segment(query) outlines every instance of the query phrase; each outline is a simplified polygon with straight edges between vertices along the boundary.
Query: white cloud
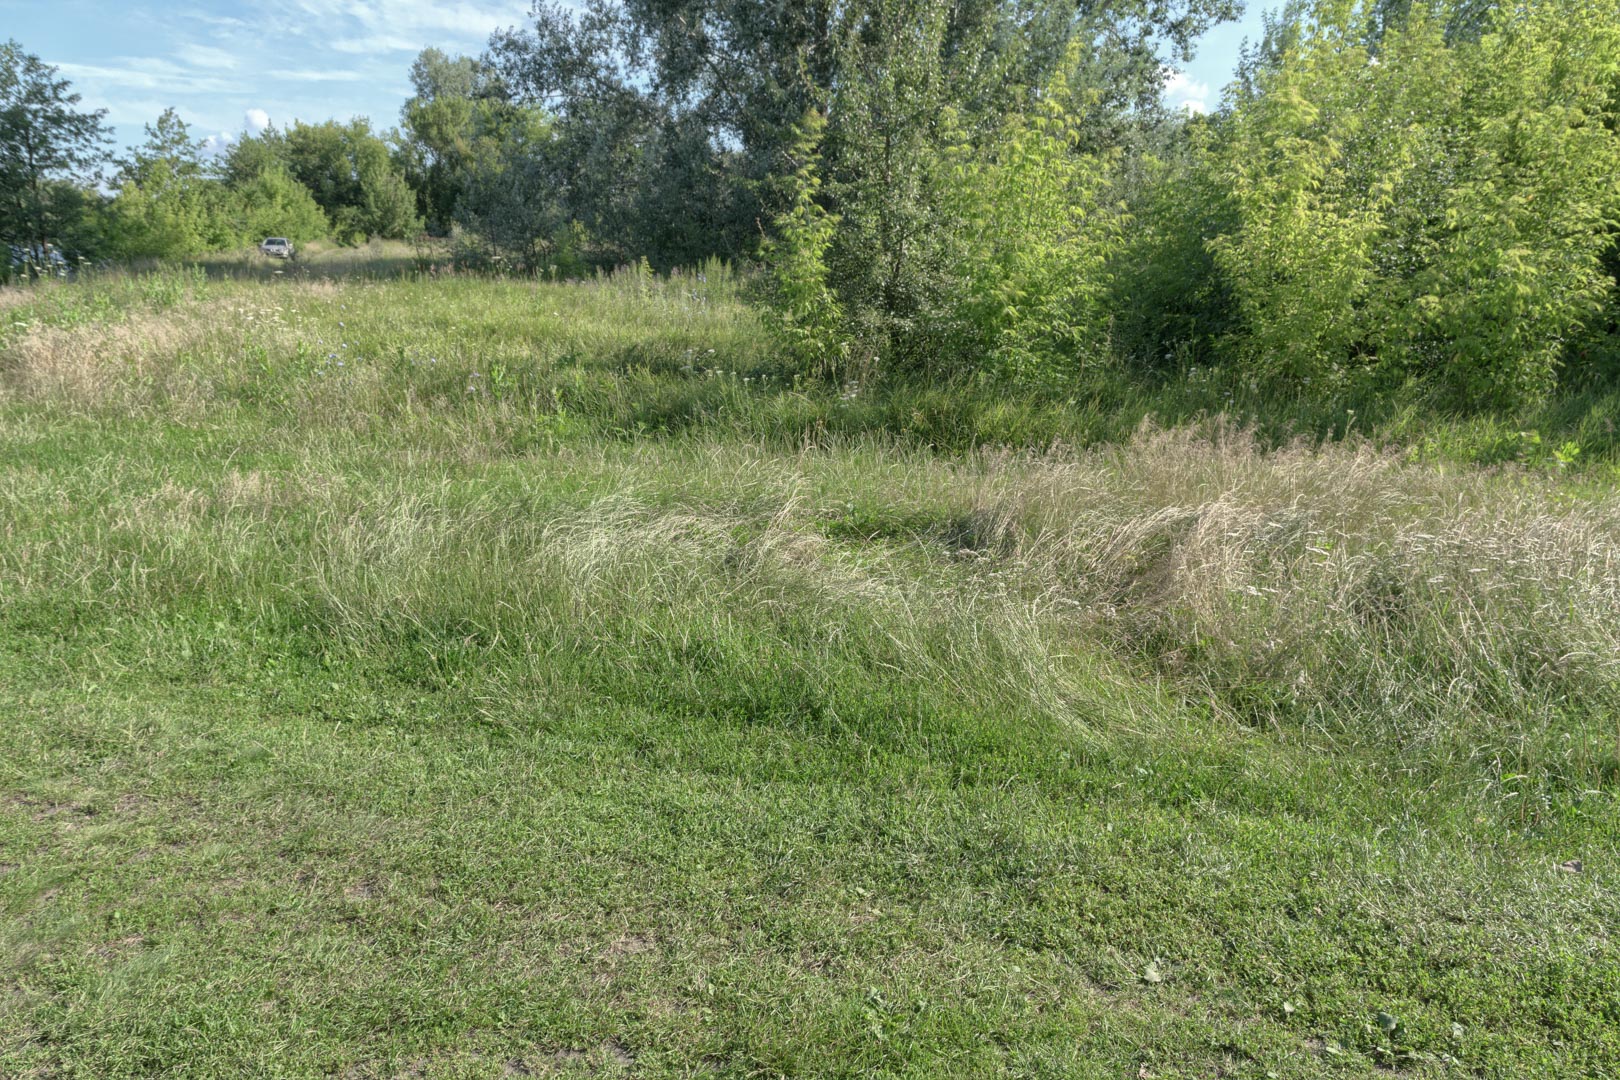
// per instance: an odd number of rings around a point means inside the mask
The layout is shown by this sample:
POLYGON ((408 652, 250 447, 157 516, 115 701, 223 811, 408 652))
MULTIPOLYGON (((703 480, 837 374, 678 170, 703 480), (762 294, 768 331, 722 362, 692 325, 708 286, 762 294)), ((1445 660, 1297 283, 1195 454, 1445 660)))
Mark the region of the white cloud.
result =
MULTIPOLYGON (((109 20, 110 41, 113 48, 74 50, 77 56, 52 58, 89 103, 106 106, 121 142, 138 141, 140 130, 166 107, 176 106, 204 133, 232 129, 238 116, 249 133, 262 132, 273 116, 282 123, 292 118, 363 115, 387 120, 411 92, 405 78, 411 57, 425 47, 477 54, 496 30, 527 23, 533 0, 238 0, 228 14, 207 10, 220 6, 187 0, 168 0, 160 5, 135 5, 109 20), (152 55, 136 56, 119 53, 137 39, 162 42, 152 55), (151 23, 161 36, 131 31, 151 23)), ((208 147, 222 151, 229 140, 209 136, 208 147)), ((566 6, 579 7, 579 0, 563 0, 566 6)))
POLYGON ((1192 79, 1183 72, 1166 67, 1162 73, 1163 83, 1163 96, 1166 104, 1173 108, 1182 110, 1190 115, 1207 113, 1210 94, 1210 85, 1192 79))
POLYGON ((214 158, 223 156, 228 150, 233 138, 227 133, 220 133, 208 137, 202 140, 202 155, 206 158, 214 158))
POLYGON ((267 72, 267 77, 279 80, 301 82, 353 82, 366 81, 367 75, 357 71, 322 69, 284 69, 267 72))
POLYGON ((329 26, 339 21, 350 20, 365 28, 372 37, 389 32, 398 39, 409 39, 413 44, 402 47, 420 48, 433 43, 431 37, 449 35, 483 38, 498 26, 522 20, 528 12, 529 4, 510 0, 461 0, 454 2, 434 0, 296 0, 296 8, 329 26))
MULTIPOLYGON (((211 94, 228 92, 235 87, 230 80, 208 75, 199 75, 168 60, 157 58, 117 58, 111 65, 97 65, 62 63, 58 65, 61 71, 75 81, 97 88, 113 87, 136 90, 211 94)), ((116 93, 102 96, 117 98, 116 93)))
POLYGON ((531 7, 527 0, 296 0, 268 5, 260 0, 261 31, 316 42, 320 48, 347 55, 381 56, 392 53, 416 52, 431 45, 451 49, 478 49, 496 29, 525 23, 531 7))
POLYGON ((253 26, 248 21, 233 17, 215 15, 209 12, 192 10, 179 12, 180 16, 206 25, 230 29, 243 30, 252 30, 253 26))
POLYGON ((353 55, 370 55, 389 52, 418 51, 425 47, 423 40, 395 33, 381 33, 340 39, 331 42, 330 47, 337 52, 353 55))
POLYGON ((239 66, 239 59, 235 52, 225 49, 192 43, 184 43, 175 50, 175 57, 184 63, 195 67, 231 70, 239 66))

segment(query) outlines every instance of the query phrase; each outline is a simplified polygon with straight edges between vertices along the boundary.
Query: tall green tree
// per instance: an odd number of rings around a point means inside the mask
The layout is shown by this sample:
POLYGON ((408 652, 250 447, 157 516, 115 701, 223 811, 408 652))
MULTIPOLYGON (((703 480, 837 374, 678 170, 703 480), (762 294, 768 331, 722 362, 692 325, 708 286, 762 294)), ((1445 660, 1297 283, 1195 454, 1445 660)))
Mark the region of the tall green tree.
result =
POLYGON ((0 45, 0 239, 42 246, 63 235, 81 229, 87 201, 81 191, 96 184, 100 166, 108 160, 109 131, 104 122, 105 110, 82 111, 78 107, 82 96, 71 91, 69 81, 57 78, 57 70, 26 51, 13 39, 0 45))
POLYGON ((285 129, 268 129, 257 137, 245 137, 234 146, 225 164, 225 174, 234 187, 255 180, 274 167, 283 169, 307 189, 341 240, 350 241, 373 237, 402 239, 416 232, 421 224, 416 208, 416 198, 388 143, 371 129, 369 121, 361 118, 345 123, 330 121, 319 124, 294 123, 285 129))
POLYGON ((235 187, 248 183, 272 168, 286 169, 288 165, 285 139, 280 129, 272 123, 256 135, 245 133, 230 144, 219 166, 220 172, 228 185, 235 187))
POLYGON ((559 172, 554 136, 549 121, 539 110, 519 110, 469 144, 457 181, 459 189, 454 218, 477 238, 461 248, 461 255, 476 254, 484 264, 521 271, 576 275, 584 270, 590 238, 581 224, 569 215, 559 196, 567 181, 559 172))
MULTIPOLYGON (((793 4, 738 0, 588 0, 581 6, 540 3, 529 29, 492 38, 490 56, 511 93, 549 108, 557 117, 557 148, 577 182, 564 201, 606 241, 665 264, 754 250, 762 222, 777 220, 795 196, 779 168, 808 109, 827 115, 827 197, 873 181, 862 169, 884 157, 894 167, 898 142, 921 146, 938 115, 906 106, 927 99, 952 106, 966 125, 993 132, 1001 115, 1026 107, 1063 65, 1095 147, 1124 116, 1149 111, 1158 101, 1162 64, 1184 56, 1205 28, 1237 11, 1234 0, 1130 0, 1077 4, 1072 0, 813 0, 793 4), (868 153, 851 137, 838 101, 851 102, 887 149, 868 153), (905 46, 882 40, 891 30, 905 46), (691 224, 672 231, 671 219, 691 224)), ((897 239, 926 217, 890 204, 880 230, 897 239)), ((891 272, 887 287, 897 314, 909 303, 902 278, 891 272)), ((860 227, 859 215, 844 215, 847 227, 860 227)))
POLYGON ((273 236, 284 237, 297 242, 306 242, 325 238, 331 234, 330 224, 321 208, 306 188, 294 178, 284 165, 271 161, 262 165, 258 172, 232 181, 228 190, 227 211, 231 227, 239 242, 251 243, 273 236))
POLYGON ((118 192, 109 207, 112 252, 127 257, 182 257, 229 246, 237 240, 226 216, 226 190, 222 183, 208 176, 202 160, 202 147, 172 107, 146 128, 147 139, 122 164, 118 177, 118 192))
POLYGON ((953 361, 960 350, 957 320, 946 315, 960 266, 956 244, 962 236, 959 202, 949 197, 964 142, 973 143, 975 124, 993 125, 990 115, 964 111, 962 104, 982 95, 984 83, 999 81, 992 67, 980 64, 984 43, 964 41, 954 22, 953 0, 871 0, 850 25, 846 67, 829 92, 827 145, 829 206, 843 221, 827 255, 833 281, 858 337, 879 347, 891 364, 918 368, 953 361))
POLYGON ((418 194, 418 208, 430 231, 443 235, 450 230, 473 163, 488 160, 490 147, 501 143, 511 125, 525 119, 509 101, 496 71, 486 61, 464 56, 451 56, 431 47, 420 53, 410 69, 414 93, 402 109, 403 137, 400 148, 407 178, 418 194))

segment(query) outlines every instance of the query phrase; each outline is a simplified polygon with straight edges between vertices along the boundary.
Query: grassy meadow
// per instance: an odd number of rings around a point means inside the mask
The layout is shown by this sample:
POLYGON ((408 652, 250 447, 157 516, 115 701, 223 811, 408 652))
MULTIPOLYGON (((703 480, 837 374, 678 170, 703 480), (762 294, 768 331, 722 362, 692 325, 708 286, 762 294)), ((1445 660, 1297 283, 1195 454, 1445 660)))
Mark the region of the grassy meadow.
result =
POLYGON ((1022 400, 981 388, 803 384, 784 374, 740 283, 721 267, 662 280, 630 272, 577 285, 330 273, 171 271, 0 293, 0 1077, 1243 1077, 1620 1075, 1620 505, 1611 397, 1567 398, 1538 418, 1429 420, 1421 409, 1325 419, 1276 392, 1262 414, 1236 390, 1198 385, 1022 400))

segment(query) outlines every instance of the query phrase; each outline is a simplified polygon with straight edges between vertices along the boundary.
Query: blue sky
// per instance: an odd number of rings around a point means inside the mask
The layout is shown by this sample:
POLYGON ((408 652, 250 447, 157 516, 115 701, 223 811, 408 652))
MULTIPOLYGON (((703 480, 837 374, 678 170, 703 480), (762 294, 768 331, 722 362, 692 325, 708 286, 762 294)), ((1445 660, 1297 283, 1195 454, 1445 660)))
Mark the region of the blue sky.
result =
MULTIPOLYGON (((394 127, 409 89, 408 68, 416 53, 430 44, 449 52, 480 53, 493 29, 524 23, 530 0, 0 0, 0 37, 11 37, 61 70, 91 107, 106 108, 121 146, 141 141, 143 125, 172 105, 199 137, 210 137, 216 146, 244 130, 258 130, 267 122, 312 121, 366 115, 380 128, 394 127)), ((1242 38, 1259 36, 1259 4, 1240 23, 1218 28, 1205 40, 1195 61, 1167 82, 1167 97, 1171 104, 1213 108, 1231 73, 1242 38)))

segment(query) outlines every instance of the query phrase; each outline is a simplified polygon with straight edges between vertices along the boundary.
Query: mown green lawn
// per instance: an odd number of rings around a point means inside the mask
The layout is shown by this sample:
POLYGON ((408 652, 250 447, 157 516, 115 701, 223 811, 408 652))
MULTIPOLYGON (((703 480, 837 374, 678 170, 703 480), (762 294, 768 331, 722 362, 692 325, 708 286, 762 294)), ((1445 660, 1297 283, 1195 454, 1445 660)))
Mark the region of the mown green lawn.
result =
MULTIPOLYGON (((1620 909, 1616 888, 1620 502, 1606 476, 1427 464, 1367 443, 1265 447, 1221 423, 1033 453, 939 446, 940 417, 917 404, 884 434, 897 399, 801 385, 773 368, 757 322, 724 281, 541 286, 476 282, 208 283, 168 275, 7 299, 0 355, 0 1076, 1022 1076, 1026 1077, 1601 1076, 1620 1074, 1620 909)), ((978 414, 1033 423, 1016 401, 978 414)))

